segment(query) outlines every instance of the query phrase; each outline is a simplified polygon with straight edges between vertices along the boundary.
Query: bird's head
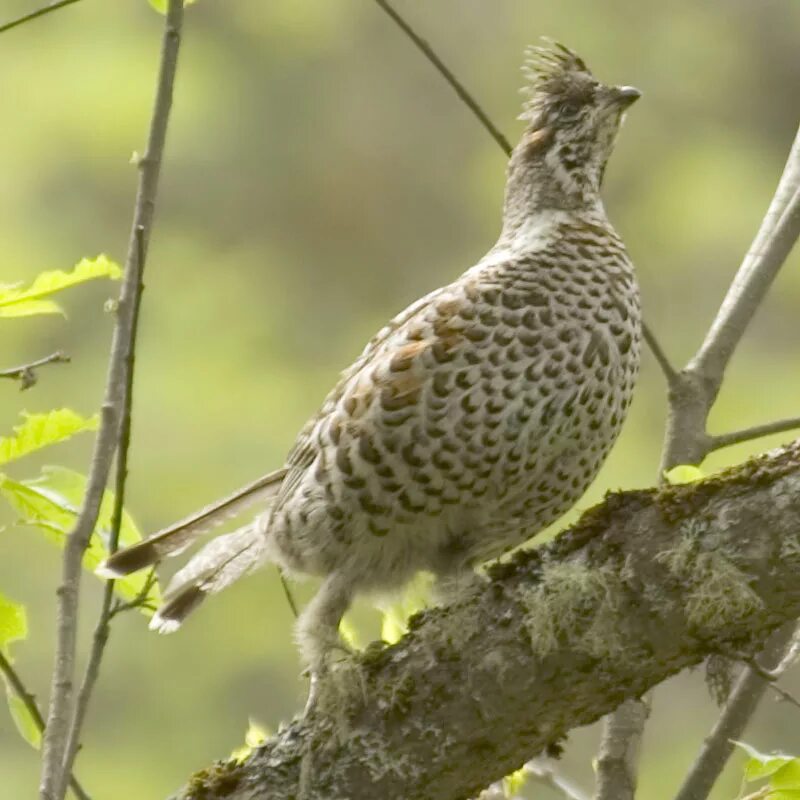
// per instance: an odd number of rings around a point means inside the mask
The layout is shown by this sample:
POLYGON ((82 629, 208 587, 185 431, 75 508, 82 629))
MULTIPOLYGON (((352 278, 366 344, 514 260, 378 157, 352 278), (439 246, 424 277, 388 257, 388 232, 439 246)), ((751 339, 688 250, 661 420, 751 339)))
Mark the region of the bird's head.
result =
POLYGON ((626 110, 642 94, 634 87, 606 85, 595 79, 582 59, 563 45, 553 42, 541 47, 530 47, 523 70, 529 82, 524 91, 527 97, 521 117, 528 124, 510 159, 506 203, 538 208, 574 209, 597 203, 604 170, 626 110))

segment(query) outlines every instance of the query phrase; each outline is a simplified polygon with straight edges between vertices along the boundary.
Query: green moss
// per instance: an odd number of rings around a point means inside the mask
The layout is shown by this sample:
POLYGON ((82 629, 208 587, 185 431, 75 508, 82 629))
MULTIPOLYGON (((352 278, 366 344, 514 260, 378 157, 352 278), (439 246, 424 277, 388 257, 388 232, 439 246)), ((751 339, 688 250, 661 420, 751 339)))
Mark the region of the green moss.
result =
POLYGON ((209 767, 194 774, 190 779, 183 796, 187 800, 205 800, 210 797, 224 797, 234 792, 238 787, 241 777, 241 764, 235 760, 216 762, 209 767))

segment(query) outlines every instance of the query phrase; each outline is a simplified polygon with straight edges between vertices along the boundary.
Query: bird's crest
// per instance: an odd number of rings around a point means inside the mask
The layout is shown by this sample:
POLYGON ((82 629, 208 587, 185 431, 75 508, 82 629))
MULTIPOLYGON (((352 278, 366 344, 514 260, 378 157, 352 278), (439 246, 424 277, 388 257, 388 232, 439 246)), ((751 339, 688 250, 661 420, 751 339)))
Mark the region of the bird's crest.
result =
POLYGON ((574 87, 592 78, 591 73, 585 62, 573 51, 561 43, 542 37, 543 44, 538 46, 530 46, 526 49, 522 72, 527 81, 521 92, 526 98, 519 118, 530 122, 534 120, 542 106, 549 100, 567 93, 574 87))

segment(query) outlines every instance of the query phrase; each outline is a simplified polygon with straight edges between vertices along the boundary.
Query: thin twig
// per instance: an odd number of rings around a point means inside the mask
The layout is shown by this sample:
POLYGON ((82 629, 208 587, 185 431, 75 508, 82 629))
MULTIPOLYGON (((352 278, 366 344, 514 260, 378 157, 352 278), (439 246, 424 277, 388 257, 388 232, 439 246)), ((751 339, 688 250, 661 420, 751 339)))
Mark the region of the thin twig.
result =
POLYGON ((71 358, 58 351, 49 355, 31 362, 12 368, 0 370, 0 378, 5 378, 15 380, 19 380, 21 383, 20 389, 23 391, 35 385, 38 379, 37 368, 48 364, 57 363, 69 363, 71 358))
POLYGON ((77 3, 80 0, 58 0, 49 5, 24 15, 9 22, 0 25, 0 33, 7 31, 38 18, 64 7, 77 3))
POLYGON ((143 608, 155 611, 155 606, 148 602, 148 598, 151 590, 157 581, 157 577, 154 567, 147 575, 144 583, 138 594, 131 600, 126 602, 118 601, 111 607, 108 613, 109 617, 109 621, 119 614, 127 612, 131 610, 139 610, 143 608))
POLYGON ((545 758, 540 758, 529 761, 523 769, 539 784, 555 790, 563 795, 568 800, 589 800, 589 795, 558 772, 553 767, 545 758))
POLYGON ((710 437, 709 452, 773 434, 791 431, 800 428, 800 416, 755 426, 737 431, 710 437))
POLYGON ((397 25, 419 49, 453 89, 461 100, 465 103, 496 142, 503 150, 508 157, 513 149, 506 137, 497 128, 474 98, 465 88, 426 41, 418 35, 410 25, 393 7, 387 0, 374 0, 381 8, 397 25))
MULTIPOLYGON (((0 649, 0 670, 16 695, 24 704, 39 733, 43 733, 45 728, 45 722, 39 709, 33 694, 28 690, 18 673, 0 649)), ((69 784, 78 800, 92 800, 74 775, 70 773, 69 784)))
POLYGON ((667 381, 668 385, 672 385, 676 382, 678 375, 668 358, 665 352, 649 327, 643 321, 642 326, 642 335, 660 367, 667 381))
POLYGON ((138 242, 142 242, 145 252, 151 231, 160 170, 172 98, 183 17, 183 0, 169 0, 165 24, 157 91, 145 156, 139 161, 139 183, 112 346, 99 432, 96 441, 83 505, 64 552, 61 585, 58 590, 56 654, 52 680, 51 700, 44 740, 40 800, 62 800, 64 795, 64 767, 73 702, 77 621, 82 558, 93 530, 121 431, 120 425, 130 364, 127 358, 134 329, 137 295, 141 290, 141 268, 144 264, 138 253, 138 242))
MULTIPOLYGON (((133 391, 135 367, 135 351, 138 334, 139 314, 144 286, 142 281, 146 255, 143 229, 141 225, 135 228, 133 242, 137 267, 138 283, 132 298, 131 334, 129 338, 125 359, 127 365, 122 403, 119 444, 116 457, 115 494, 108 548, 109 555, 118 549, 128 471, 127 467, 131 436, 133 391)), ((91 649, 76 701, 65 748, 64 767, 65 771, 71 770, 80 745, 80 737, 91 697, 98 677, 110 630, 115 580, 108 580, 105 586, 100 612, 93 636, 91 649)), ((155 576, 152 571, 145 583, 144 599, 152 586, 151 579, 155 576)))

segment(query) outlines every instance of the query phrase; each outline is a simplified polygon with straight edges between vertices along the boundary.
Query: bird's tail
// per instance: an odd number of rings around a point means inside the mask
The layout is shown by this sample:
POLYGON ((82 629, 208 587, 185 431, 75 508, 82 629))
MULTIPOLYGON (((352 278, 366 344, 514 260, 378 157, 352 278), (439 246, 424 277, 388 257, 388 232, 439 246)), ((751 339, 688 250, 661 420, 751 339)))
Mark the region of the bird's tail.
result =
POLYGON ((202 534, 218 526, 258 501, 267 501, 276 494, 286 474, 286 469, 282 468, 260 478, 219 501, 211 504, 136 544, 117 552, 100 564, 96 570, 97 574, 106 578, 118 578, 156 564, 164 558, 177 555, 190 545, 202 534))
POLYGON ((170 633, 176 630, 184 620, 208 595, 217 593, 264 563, 267 547, 266 538, 259 526, 265 524, 263 517, 232 533, 215 538, 192 558, 185 567, 175 574, 167 589, 164 603, 151 619, 150 628, 161 633, 170 633))

